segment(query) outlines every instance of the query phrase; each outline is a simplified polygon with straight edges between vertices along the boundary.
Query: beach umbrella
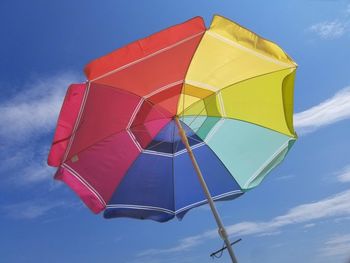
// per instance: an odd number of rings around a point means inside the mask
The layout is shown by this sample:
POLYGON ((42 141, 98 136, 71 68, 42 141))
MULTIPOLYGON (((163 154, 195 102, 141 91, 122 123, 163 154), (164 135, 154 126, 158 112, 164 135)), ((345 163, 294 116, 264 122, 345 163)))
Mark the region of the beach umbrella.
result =
POLYGON ((84 83, 71 85, 68 90, 60 113, 48 161, 49 165, 59 167, 54 178, 64 182, 76 192, 87 206, 95 213, 103 211, 106 218, 125 217, 154 220, 164 222, 176 217, 180 219, 192 208, 208 203, 216 219, 220 235, 225 242, 233 262, 236 262, 228 237, 212 200, 231 200, 260 184, 269 171, 282 161, 296 139, 293 123, 293 89, 296 64, 280 47, 222 16, 214 16, 210 27, 206 29, 202 17, 197 17, 159 32, 118 49, 89 63, 84 70, 88 80, 84 83))

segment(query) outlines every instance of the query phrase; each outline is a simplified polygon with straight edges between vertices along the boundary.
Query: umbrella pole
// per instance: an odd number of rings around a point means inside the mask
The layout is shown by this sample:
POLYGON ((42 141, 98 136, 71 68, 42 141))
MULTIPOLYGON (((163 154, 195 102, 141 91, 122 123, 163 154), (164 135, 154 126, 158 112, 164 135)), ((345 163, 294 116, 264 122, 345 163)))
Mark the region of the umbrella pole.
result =
POLYGON ((218 227, 218 231, 220 236, 224 241, 227 248, 232 261, 232 263, 237 263, 237 260, 233 251, 233 249, 228 238, 228 235, 225 229, 217 210, 215 205, 208 188, 195 157, 189 144, 188 141, 186 134, 178 118, 179 117, 175 117, 175 121, 179 131, 179 134, 188 152, 193 165, 196 172, 201 185, 203 189, 207 199, 212 212, 215 218, 218 227))

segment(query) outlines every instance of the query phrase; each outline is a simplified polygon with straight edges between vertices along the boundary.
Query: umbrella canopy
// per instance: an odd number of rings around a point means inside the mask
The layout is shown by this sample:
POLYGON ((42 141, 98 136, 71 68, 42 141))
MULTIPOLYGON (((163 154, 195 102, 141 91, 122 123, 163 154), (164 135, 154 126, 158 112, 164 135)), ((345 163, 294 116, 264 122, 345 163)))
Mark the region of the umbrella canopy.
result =
POLYGON ((116 50, 88 64, 85 69, 87 83, 70 85, 62 107, 48 161, 49 165, 59 167, 55 177, 69 185, 94 213, 104 211, 104 217, 128 217, 166 221, 176 216, 181 219, 189 209, 206 203, 207 199, 198 180, 185 144, 179 134, 183 129, 211 195, 214 200, 224 200, 236 198, 244 192, 258 185, 273 167, 281 162, 296 139, 293 123, 293 89, 296 64, 280 47, 231 21, 220 16, 214 16, 211 26, 207 30, 201 17, 197 17, 116 50))

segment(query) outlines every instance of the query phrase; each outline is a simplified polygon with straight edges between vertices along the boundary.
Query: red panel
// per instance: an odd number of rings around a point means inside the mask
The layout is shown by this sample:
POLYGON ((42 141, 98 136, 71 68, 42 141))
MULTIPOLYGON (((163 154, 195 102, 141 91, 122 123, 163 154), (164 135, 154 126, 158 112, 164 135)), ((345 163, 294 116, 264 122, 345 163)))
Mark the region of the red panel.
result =
POLYGON ((91 84, 87 90, 85 84, 70 88, 76 97, 67 95, 62 110, 48 162, 52 165, 59 165, 62 161, 62 156, 69 146, 67 159, 57 173, 56 178, 65 182, 71 187, 94 212, 98 212, 102 210, 119 184, 127 170, 140 153, 136 142, 145 147, 151 140, 171 119, 176 114, 178 98, 181 92, 181 86, 192 57, 205 31, 205 27, 202 18, 197 17, 184 23, 169 28, 144 39, 132 43, 92 62, 86 66, 85 72, 91 84), (81 105, 82 111, 75 134, 71 135, 81 105), (133 133, 125 130, 131 122, 133 133), (141 104, 143 96, 148 98, 141 104), (83 96, 85 88, 86 93, 84 101, 83 96))
POLYGON ((75 135, 68 157, 69 159, 75 154, 101 140, 127 127, 132 115, 140 100, 138 96, 125 92, 125 91, 98 84, 94 84, 92 83, 89 89, 82 117, 75 135))
POLYGON ((122 48, 115 50, 107 55, 95 60, 87 65, 84 70, 86 75, 89 80, 92 80, 106 73, 137 60, 141 59, 158 51, 205 30, 204 20, 200 17, 196 17, 181 24, 173 26, 140 40, 134 42, 122 48))
POLYGON ((177 110, 178 102, 182 89, 183 83, 180 83, 180 84, 173 86, 162 91, 148 98, 148 101, 164 109, 170 113, 172 117, 176 115, 177 114, 177 110))
POLYGON ((61 163, 65 152, 77 118, 86 88, 86 84, 72 84, 68 89, 58 118, 57 125, 55 132, 53 141, 50 152, 48 158, 48 164, 51 166, 59 166, 61 163))
POLYGON ((189 65, 195 51, 200 41, 202 36, 200 35, 179 45, 173 47, 132 65, 119 71, 114 72, 95 81, 96 83, 100 83, 124 89, 132 92, 141 96, 146 96, 173 83, 177 83, 184 80, 189 65))

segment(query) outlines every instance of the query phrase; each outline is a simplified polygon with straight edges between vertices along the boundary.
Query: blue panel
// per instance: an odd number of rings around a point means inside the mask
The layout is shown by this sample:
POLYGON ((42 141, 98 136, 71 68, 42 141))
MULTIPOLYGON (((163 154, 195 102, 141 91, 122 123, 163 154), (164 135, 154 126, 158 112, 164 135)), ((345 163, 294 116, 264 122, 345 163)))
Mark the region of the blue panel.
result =
MULTIPOLYGON (((178 129, 174 120, 172 120, 164 127, 162 129, 154 138, 152 142, 148 145, 146 149, 149 150, 164 153, 175 153, 184 149, 185 147, 180 138, 178 129)), ((184 123, 182 123, 183 128, 185 131, 188 138, 189 144, 192 146, 203 141, 184 123)))
POLYGON ((118 217, 132 217, 142 219, 151 219, 159 221, 166 221, 174 217, 174 203, 172 167, 172 158, 156 155, 142 153, 130 168, 126 174, 110 200, 104 214, 105 218, 118 217))
MULTIPOLYGON (((232 199, 237 197, 242 194, 240 187, 230 174, 224 165, 207 145, 204 145, 193 150, 195 156, 204 178, 207 184, 212 197, 217 200, 232 199)), ((174 173, 175 195, 176 198, 175 203, 175 208, 177 213, 177 217, 182 218, 187 211, 192 208, 200 205, 206 202, 206 198, 202 189, 191 161, 187 152, 186 153, 179 155, 174 158, 174 173)))
MULTIPOLYGON (((200 205, 207 203, 206 198, 202 189, 187 151, 179 152, 185 148, 178 134, 178 130, 173 120, 162 129, 151 144, 153 146, 139 156, 130 168, 126 174, 110 200, 104 213, 105 218, 120 217, 129 217, 141 219, 150 219, 162 222, 172 219, 175 215, 180 219, 184 216, 187 211, 200 205)), ((189 142, 192 147, 197 160, 209 189, 214 200, 225 200, 235 198, 242 194, 240 187, 223 164, 214 153, 186 124, 182 123, 188 137, 189 142)))

